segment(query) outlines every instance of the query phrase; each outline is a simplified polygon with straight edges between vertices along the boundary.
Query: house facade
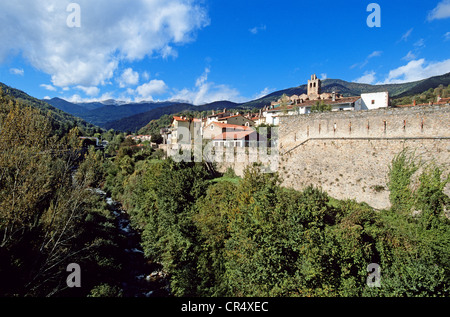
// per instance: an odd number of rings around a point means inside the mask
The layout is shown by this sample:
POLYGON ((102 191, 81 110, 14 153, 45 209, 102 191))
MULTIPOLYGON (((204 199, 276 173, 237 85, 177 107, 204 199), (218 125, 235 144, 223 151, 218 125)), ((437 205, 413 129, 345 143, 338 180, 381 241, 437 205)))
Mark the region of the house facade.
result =
POLYGON ((382 92, 370 93, 361 94, 361 98, 355 105, 355 110, 369 110, 381 108, 385 108, 389 107, 389 94, 386 90, 386 92, 382 92))
POLYGON ((206 125, 210 124, 212 122, 216 122, 224 118, 229 117, 234 115, 233 113, 229 112, 228 113, 226 109, 224 109, 223 112, 217 113, 213 110, 211 115, 207 116, 206 119, 206 125))
POLYGON ((255 126, 255 122, 252 120, 240 114, 236 114, 228 117, 225 117, 218 119, 218 122, 221 122, 234 125, 239 125, 244 126, 251 127, 255 126))
POLYGON ((174 116, 171 126, 171 132, 170 143, 167 144, 192 144, 195 138, 201 138, 202 134, 202 119, 174 116))
POLYGON ((215 147, 248 147, 252 145, 252 143, 256 145, 259 136, 257 132, 252 130, 246 131, 233 131, 225 132, 217 136, 212 139, 213 145, 215 147))
POLYGON ((202 137, 204 138, 202 139, 206 139, 210 140, 226 132, 245 131, 252 131, 254 130, 250 127, 245 126, 228 124, 220 122, 211 122, 208 126, 207 124, 203 130, 202 137))

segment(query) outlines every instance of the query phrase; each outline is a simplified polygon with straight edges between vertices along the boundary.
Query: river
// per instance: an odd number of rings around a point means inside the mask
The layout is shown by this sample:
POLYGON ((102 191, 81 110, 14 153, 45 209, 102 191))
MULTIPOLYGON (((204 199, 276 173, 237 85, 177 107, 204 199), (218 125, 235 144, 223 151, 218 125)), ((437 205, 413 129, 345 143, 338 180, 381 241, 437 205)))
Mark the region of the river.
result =
POLYGON ((115 224, 119 234, 125 237, 122 247, 123 253, 120 257, 126 259, 122 264, 125 275, 124 279, 121 284, 124 297, 171 297, 169 280, 161 265, 153 262, 145 258, 141 245, 141 237, 139 232, 132 228, 129 216, 120 203, 115 201, 103 191, 99 189, 93 190, 105 199, 109 209, 115 218, 115 224))

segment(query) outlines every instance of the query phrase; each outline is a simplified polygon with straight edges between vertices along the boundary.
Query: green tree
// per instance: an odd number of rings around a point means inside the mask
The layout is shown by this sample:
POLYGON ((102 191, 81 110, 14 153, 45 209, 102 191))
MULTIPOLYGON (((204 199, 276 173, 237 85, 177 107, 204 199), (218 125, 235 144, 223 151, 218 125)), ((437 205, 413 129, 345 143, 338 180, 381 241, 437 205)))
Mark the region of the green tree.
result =
MULTIPOLYGON (((99 200, 87 187, 97 177, 89 172, 80 172, 75 181, 72 180, 73 171, 83 159, 80 155, 79 129, 75 128, 65 135, 61 136, 53 128, 50 119, 35 109, 25 106, 16 100, 1 95, 0 100, 0 262, 0 296, 61 296, 62 294, 83 295, 83 290, 69 290, 64 280, 67 276, 66 267, 68 263, 78 263, 87 268, 100 270, 96 263, 100 263, 99 257, 95 258, 95 254, 112 234, 108 229, 112 223, 107 217, 105 210, 99 200), (101 221, 107 223, 108 227, 101 225, 101 221), (94 225, 89 219, 97 219, 94 225)), ((99 283, 99 277, 113 271, 103 267, 101 272, 91 276, 87 273, 85 286, 89 292, 90 283, 99 283)), ((91 165, 95 155, 88 156, 86 166, 91 165)))
POLYGON ((390 200, 393 210, 403 212, 410 212, 414 204, 413 194, 411 187, 411 177, 419 168, 414 160, 413 155, 406 150, 404 150, 395 156, 390 167, 388 175, 389 180, 388 182, 388 186, 390 193, 390 200))
POLYGON ((332 110, 332 106, 330 105, 328 105, 323 102, 317 101, 311 108, 311 112, 328 112, 332 110))

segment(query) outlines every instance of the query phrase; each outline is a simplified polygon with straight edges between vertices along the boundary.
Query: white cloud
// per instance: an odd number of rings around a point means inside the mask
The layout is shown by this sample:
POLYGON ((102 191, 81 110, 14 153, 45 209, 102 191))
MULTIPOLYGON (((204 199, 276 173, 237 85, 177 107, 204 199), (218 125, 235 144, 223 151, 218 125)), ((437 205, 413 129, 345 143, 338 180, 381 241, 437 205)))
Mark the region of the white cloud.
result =
POLYGON ((197 78, 195 86, 198 87, 202 87, 200 86, 204 85, 208 78, 208 74, 210 73, 210 68, 205 68, 205 70, 203 74, 198 78, 197 78))
POLYGON ((276 91, 274 90, 276 89, 272 89, 268 87, 265 87, 262 91, 255 95, 254 95, 252 99, 258 99, 266 96, 272 92, 276 91))
POLYGON ((193 40, 196 31, 206 26, 209 22, 205 9, 198 4, 199 0, 137 0, 133 1, 121 0, 112 1, 104 0, 78 0, 81 10, 81 19, 82 23, 80 28, 69 28, 66 23, 69 13, 65 11, 69 1, 51 0, 0 1, 0 38, 2 42, 0 49, 0 63, 12 54, 21 54, 34 68, 51 75, 53 86, 63 87, 80 85, 86 87, 98 86, 110 81, 121 62, 140 60, 147 56, 177 56, 173 46, 183 44, 193 40))
POLYGON ((326 80, 327 78, 327 74, 325 73, 323 73, 319 76, 321 76, 321 80, 326 80))
POLYGON ((438 19, 442 19, 449 18, 450 16, 450 0, 443 0, 438 4, 436 8, 435 8, 430 12, 428 16, 428 20, 431 21, 438 19))
POLYGON ((407 42, 414 28, 409 29, 406 33, 403 34, 401 38, 398 42, 402 42, 403 41, 407 42))
POLYGON ((425 47, 425 40, 422 38, 420 39, 414 43, 414 46, 419 48, 424 47, 425 47))
MULTIPOLYGON (((160 95, 166 92, 168 88, 165 82, 161 80, 158 80, 154 79, 156 80, 151 80, 151 81, 136 88, 136 93, 140 96, 139 100, 145 100, 149 101, 153 100, 153 96, 156 95, 160 95)), ((132 91, 128 91, 129 93, 132 91)))
POLYGON ((160 52, 162 57, 165 59, 169 58, 167 57, 171 57, 175 58, 178 57, 178 52, 170 46, 168 45, 163 48, 162 48, 160 52))
POLYGON ((359 83, 369 84, 373 84, 375 82, 376 78, 376 73, 373 71, 366 71, 363 76, 354 80, 354 82, 359 83))
MULTIPOLYGON (((71 96, 67 97, 61 97, 65 100, 74 103, 84 103, 95 102, 99 102, 111 99, 117 99, 109 92, 103 94, 99 97, 92 97, 84 98, 79 95, 80 94, 75 94, 71 96)), ((129 99, 127 99, 127 101, 132 101, 129 99)))
POLYGON ((70 97, 66 97, 63 99, 69 102, 74 103, 89 102, 90 100, 88 101, 87 99, 83 99, 80 95, 76 94, 75 94, 70 97))
POLYGON ((139 82, 139 73, 135 72, 132 68, 127 68, 122 74, 120 78, 119 79, 119 86, 122 88, 124 88, 128 86, 137 85, 139 82))
POLYGON ((353 64, 350 68, 351 69, 355 69, 353 68, 359 67, 361 69, 365 67, 369 62, 372 58, 381 56, 383 52, 381 51, 374 51, 366 57, 365 61, 364 61, 360 63, 353 64))
POLYGON ((57 91, 57 90, 54 86, 46 84, 42 84, 39 86, 49 91, 57 91))
POLYGON ((23 76, 24 74, 24 70, 22 69, 15 68, 11 68, 10 71, 11 74, 16 75, 23 76))
POLYGON ((368 57, 368 59, 370 59, 374 57, 378 57, 382 55, 382 51, 375 51, 371 53, 368 57))
POLYGON ((407 55, 402 58, 402 60, 409 61, 416 60, 425 46, 425 40, 422 38, 418 40, 413 44, 414 48, 407 53, 407 55))
POLYGON ((407 55, 402 58, 403 60, 410 61, 416 59, 416 55, 411 51, 409 51, 407 55))
POLYGON ((390 71, 388 77, 382 82, 379 84, 387 84, 398 83, 411 82, 420 80, 435 76, 441 75, 445 73, 450 72, 450 59, 438 62, 428 62, 424 59, 420 59, 418 60, 412 60, 407 64, 403 66, 397 68, 390 71))
POLYGON ((96 87, 92 86, 91 87, 87 87, 79 85, 75 87, 76 88, 83 91, 86 95, 91 96, 95 96, 99 94, 100 93, 100 89, 96 87))
POLYGON ((266 25, 259 25, 261 26, 257 26, 253 28, 249 29, 249 32, 255 35, 259 33, 261 31, 265 31, 266 29, 266 25))
POLYGON ((200 105, 217 101, 222 101, 224 100, 236 102, 243 102, 248 100, 240 95, 239 91, 227 85, 221 84, 216 84, 212 82, 208 82, 208 76, 210 72, 210 68, 205 68, 204 73, 199 77, 196 80, 194 89, 189 89, 185 88, 179 91, 178 90, 172 95, 171 100, 180 100, 191 103, 195 105, 200 105))
POLYGON ((142 74, 143 79, 147 81, 150 79, 150 75, 147 71, 143 71, 145 72, 142 74))
POLYGON ((444 37, 445 41, 446 41, 450 40, 450 32, 446 32, 444 35, 444 37))

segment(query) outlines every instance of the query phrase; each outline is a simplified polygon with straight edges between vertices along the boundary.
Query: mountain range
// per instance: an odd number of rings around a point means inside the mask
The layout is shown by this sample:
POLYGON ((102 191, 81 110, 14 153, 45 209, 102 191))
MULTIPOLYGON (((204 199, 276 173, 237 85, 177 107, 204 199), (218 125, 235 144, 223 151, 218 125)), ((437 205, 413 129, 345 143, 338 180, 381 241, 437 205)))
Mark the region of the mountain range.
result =
MULTIPOLYGON (((184 111, 204 111, 230 109, 237 109, 247 111, 264 107, 277 100, 284 94, 289 96, 295 94, 299 95, 307 92, 307 84, 295 87, 277 91, 258 99, 243 103, 236 103, 229 101, 220 101, 198 106, 188 103, 179 101, 145 102, 133 103, 114 100, 106 100, 101 102, 79 103, 69 102, 60 98, 55 98, 47 100, 37 100, 23 92, 0 83, 0 87, 10 94, 43 111, 50 112, 59 121, 75 123, 92 129, 94 125, 106 129, 136 132, 153 120, 158 119, 163 115, 175 114, 184 111)), ((345 96, 358 96, 363 93, 387 91, 393 99, 414 95, 442 85, 446 86, 450 85, 450 72, 444 75, 432 77, 419 81, 397 84, 378 85, 362 84, 336 79, 326 79, 322 81, 322 92, 338 92, 345 96)))

